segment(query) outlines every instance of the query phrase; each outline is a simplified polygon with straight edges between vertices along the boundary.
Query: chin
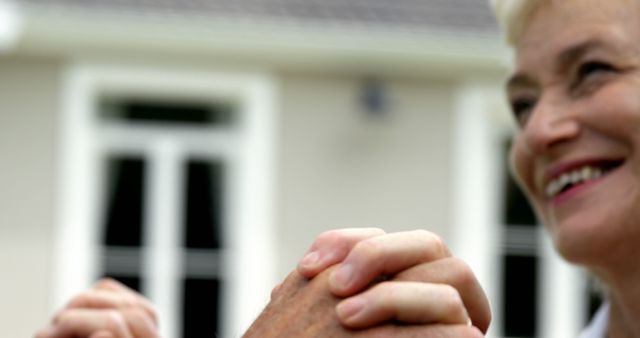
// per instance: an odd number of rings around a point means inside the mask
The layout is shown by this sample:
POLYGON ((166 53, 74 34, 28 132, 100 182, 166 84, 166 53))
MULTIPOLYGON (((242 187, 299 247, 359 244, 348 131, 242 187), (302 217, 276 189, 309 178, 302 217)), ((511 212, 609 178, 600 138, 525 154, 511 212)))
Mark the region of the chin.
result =
POLYGON ((587 266, 595 264, 594 258, 598 257, 598 250, 583 238, 579 239, 574 238, 570 238, 561 234, 556 234, 553 238, 554 245, 558 253, 567 261, 573 264, 587 266))
POLYGON ((594 222, 594 218, 578 217, 571 218, 555 224, 551 223, 550 232, 555 247, 559 254, 566 260, 572 263, 587 266, 598 265, 610 255, 612 247, 611 239, 607 235, 608 230, 603 222, 594 222))

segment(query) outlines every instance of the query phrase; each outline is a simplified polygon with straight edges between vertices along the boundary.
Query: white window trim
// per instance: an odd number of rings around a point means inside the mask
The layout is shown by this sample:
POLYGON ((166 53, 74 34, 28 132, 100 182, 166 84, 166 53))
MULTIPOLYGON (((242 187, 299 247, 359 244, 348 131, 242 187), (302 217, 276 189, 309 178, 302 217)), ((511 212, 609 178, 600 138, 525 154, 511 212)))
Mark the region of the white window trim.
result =
MULTIPOLYGON (((493 320, 487 337, 500 337, 502 325, 501 292, 501 270, 497 258, 501 254, 502 234, 500 215, 501 190, 504 168, 508 164, 503 161, 503 139, 513 128, 503 100, 502 84, 489 81, 468 81, 457 88, 453 138, 454 150, 452 166, 453 170, 452 219, 451 247, 454 253, 468 263, 474 271, 492 303, 493 320)), ((539 295, 541 301, 538 316, 538 336, 553 338, 577 337, 585 321, 584 274, 577 268, 566 263, 558 256, 544 231, 540 231, 541 253, 539 257, 541 277, 539 295)))
POLYGON ((241 105, 238 156, 235 160, 234 176, 231 183, 227 254, 223 267, 229 279, 225 286, 225 307, 228 311, 222 319, 224 326, 223 337, 239 336, 268 301, 270 291, 276 281, 274 237, 274 169, 276 126, 276 83, 268 73, 236 73, 194 69, 170 69, 158 67, 77 62, 70 65, 64 74, 63 105, 61 120, 60 161, 58 191, 58 212, 56 221, 53 295, 55 308, 59 307, 74 294, 90 286, 97 272, 98 253, 97 249, 98 235, 95 227, 86 226, 98 219, 96 181, 98 173, 97 144, 95 139, 97 110, 96 98, 100 95, 114 91, 119 93, 125 88, 136 93, 149 94, 168 91, 189 97, 207 97, 216 96, 235 98, 241 105))

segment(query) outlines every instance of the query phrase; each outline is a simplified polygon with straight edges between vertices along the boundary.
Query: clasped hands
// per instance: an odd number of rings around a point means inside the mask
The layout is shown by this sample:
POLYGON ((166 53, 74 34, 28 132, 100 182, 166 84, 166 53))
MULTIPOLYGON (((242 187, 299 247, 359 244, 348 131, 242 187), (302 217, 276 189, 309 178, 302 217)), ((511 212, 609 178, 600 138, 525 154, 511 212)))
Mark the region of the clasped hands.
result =
MULTIPOLYGON (((491 317, 488 301, 473 273, 465 263, 451 255, 445 244, 438 236, 423 230, 387 234, 378 228, 329 230, 318 237, 297 267, 272 293, 271 301, 242 338, 301 337, 395 337, 469 338, 482 337, 489 325, 491 317)), ((93 289, 78 296, 56 315, 51 325, 40 332, 35 338, 158 338, 155 312, 145 299, 113 281, 103 281, 93 289)))

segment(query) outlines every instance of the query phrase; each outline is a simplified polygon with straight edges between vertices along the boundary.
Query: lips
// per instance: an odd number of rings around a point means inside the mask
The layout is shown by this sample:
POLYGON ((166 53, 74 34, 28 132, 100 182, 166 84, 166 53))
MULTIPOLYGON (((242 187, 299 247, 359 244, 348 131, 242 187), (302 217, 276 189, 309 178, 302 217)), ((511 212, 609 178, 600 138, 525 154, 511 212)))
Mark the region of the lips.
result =
POLYGON ((553 198, 564 192, 588 182, 596 180, 608 174, 608 173, 622 165, 623 160, 584 160, 569 163, 565 163, 553 166, 547 173, 544 185, 544 191, 547 198, 553 198))

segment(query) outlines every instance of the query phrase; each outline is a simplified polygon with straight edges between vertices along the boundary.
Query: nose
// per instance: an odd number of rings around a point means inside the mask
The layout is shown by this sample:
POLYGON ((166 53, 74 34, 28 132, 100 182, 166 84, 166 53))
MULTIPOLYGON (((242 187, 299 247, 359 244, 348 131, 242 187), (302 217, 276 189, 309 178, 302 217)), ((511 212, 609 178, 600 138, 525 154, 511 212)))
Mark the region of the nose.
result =
POLYGON ((580 132, 580 124, 577 115, 571 105, 552 100, 543 100, 542 97, 536 105, 523 129, 523 136, 528 147, 533 153, 544 154, 563 144, 567 143, 576 138, 580 132))

